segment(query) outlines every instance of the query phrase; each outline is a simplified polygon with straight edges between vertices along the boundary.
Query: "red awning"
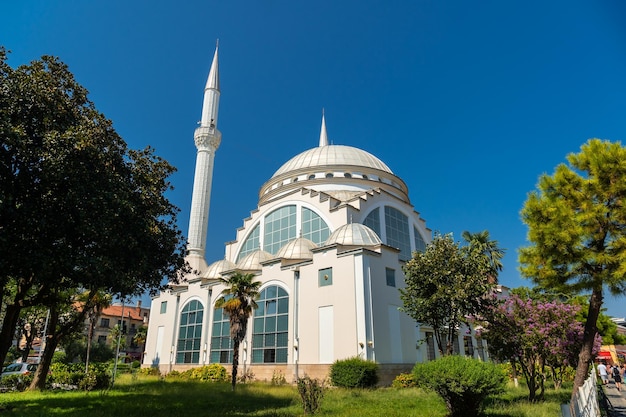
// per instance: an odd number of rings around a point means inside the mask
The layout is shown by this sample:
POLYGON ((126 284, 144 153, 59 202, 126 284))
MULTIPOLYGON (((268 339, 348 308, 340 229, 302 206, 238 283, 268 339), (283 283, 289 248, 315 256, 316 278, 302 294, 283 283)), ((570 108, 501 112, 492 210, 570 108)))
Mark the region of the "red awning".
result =
POLYGON ((597 358, 602 359, 612 359, 611 353, 607 351, 600 351, 597 356, 597 358))

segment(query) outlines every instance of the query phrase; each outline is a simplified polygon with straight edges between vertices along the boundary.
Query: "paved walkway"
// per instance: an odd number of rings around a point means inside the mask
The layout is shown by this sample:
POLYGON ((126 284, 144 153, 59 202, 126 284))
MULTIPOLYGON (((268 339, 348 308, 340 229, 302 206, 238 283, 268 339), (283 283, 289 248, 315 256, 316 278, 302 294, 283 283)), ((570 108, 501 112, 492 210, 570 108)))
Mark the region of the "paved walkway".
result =
POLYGON ((610 417, 626 417, 626 389, 623 383, 621 391, 618 391, 614 383, 612 381, 603 386, 604 391, 609 401, 612 406, 610 417))

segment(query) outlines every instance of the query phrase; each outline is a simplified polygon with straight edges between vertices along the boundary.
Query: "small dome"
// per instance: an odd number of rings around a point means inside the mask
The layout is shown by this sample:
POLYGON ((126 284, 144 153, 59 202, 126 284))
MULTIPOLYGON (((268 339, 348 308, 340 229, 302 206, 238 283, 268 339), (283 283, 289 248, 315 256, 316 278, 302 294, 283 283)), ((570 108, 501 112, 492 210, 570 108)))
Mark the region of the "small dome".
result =
POLYGON ((305 238, 298 238, 289 242, 280 248, 275 257, 275 258, 292 259, 306 259, 308 260, 313 259, 313 254, 312 250, 318 246, 315 243, 305 238))
POLYGON ((256 271, 262 269, 261 262, 273 259, 273 256, 269 253, 265 251, 261 250, 257 250, 250 253, 240 260, 236 265, 236 269, 247 271, 256 271))
POLYGON ((371 168, 393 174, 393 173, 387 165, 375 156, 363 150, 353 147, 341 145, 328 145, 310 149, 297 155, 285 163, 274 173, 273 178, 288 172, 304 168, 340 166, 356 166, 360 167, 371 168))
POLYGON ((231 270, 235 268, 235 264, 228 260, 224 259, 224 260, 217 261, 213 263, 208 267, 206 271, 202 276, 202 278, 209 279, 217 279, 222 278, 221 273, 225 271, 231 270))
POLYGON ((324 245, 328 245, 337 244, 349 246, 373 246, 382 244, 382 241, 374 231, 365 225, 357 223, 349 223, 338 228, 328 238, 324 245))

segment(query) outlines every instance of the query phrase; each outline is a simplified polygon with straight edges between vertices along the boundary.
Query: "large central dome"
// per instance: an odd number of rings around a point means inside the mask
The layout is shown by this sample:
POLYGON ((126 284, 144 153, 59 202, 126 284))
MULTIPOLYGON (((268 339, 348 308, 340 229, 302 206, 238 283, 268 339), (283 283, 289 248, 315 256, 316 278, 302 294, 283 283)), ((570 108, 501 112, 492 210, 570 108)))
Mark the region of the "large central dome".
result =
POLYGON ((280 167, 274 174, 272 178, 279 176, 286 173, 302 169, 320 167, 345 166, 357 166, 367 168, 371 168, 393 174, 389 167, 379 159, 373 155, 363 150, 353 147, 341 145, 328 145, 310 149, 292 158, 280 167))

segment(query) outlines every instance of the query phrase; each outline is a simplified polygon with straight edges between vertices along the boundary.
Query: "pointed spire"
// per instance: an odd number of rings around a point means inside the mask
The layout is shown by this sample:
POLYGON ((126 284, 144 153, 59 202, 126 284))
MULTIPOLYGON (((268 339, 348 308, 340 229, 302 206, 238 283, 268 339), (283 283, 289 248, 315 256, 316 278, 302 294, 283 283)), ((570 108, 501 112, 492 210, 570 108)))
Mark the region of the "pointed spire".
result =
POLYGON ((320 137, 319 143, 319 147, 326 146, 328 146, 328 140, 325 121, 324 108, 322 111, 322 119, 320 137))
POLYGON ((219 39, 216 42, 216 47, 210 71, 205 88, 206 89, 214 89, 218 91, 220 90, 219 83, 219 72, 218 57, 219 39))

